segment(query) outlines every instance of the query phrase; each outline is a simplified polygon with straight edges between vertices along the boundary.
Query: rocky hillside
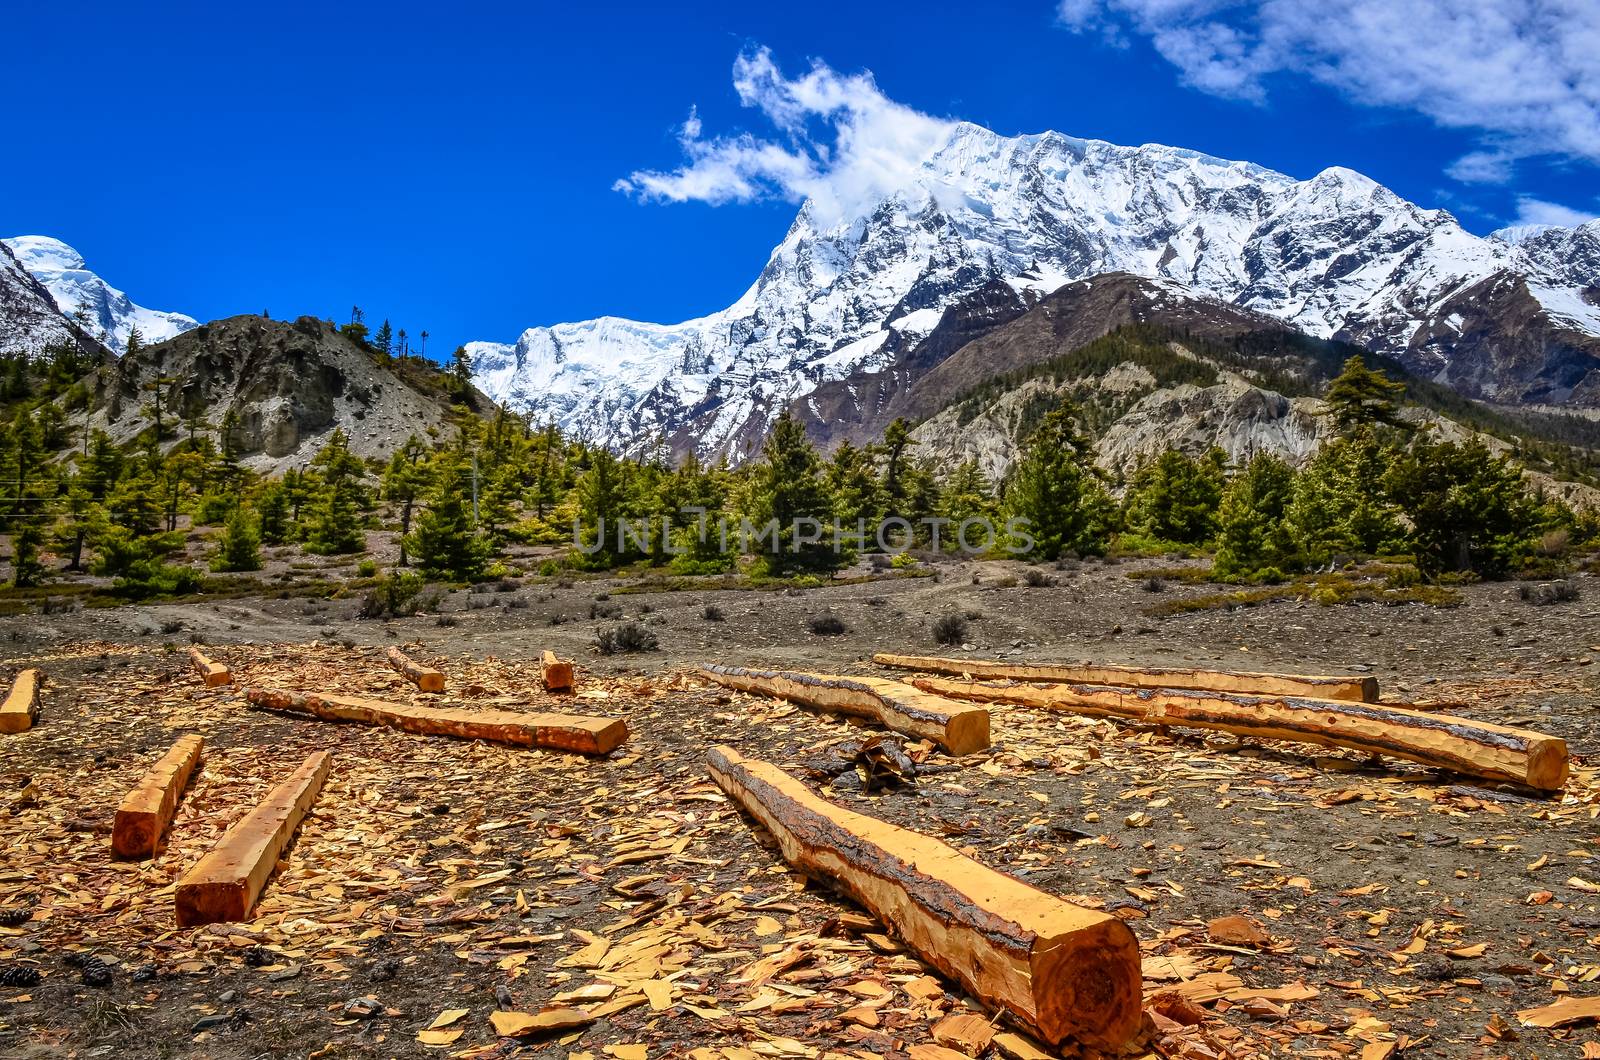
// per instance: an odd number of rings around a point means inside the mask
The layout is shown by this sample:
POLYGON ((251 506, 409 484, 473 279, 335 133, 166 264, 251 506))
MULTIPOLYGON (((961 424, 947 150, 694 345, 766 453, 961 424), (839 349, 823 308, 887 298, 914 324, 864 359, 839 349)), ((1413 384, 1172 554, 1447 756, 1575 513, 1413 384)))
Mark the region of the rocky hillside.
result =
POLYGON ((231 412, 238 422, 233 441, 244 452, 243 463, 259 471, 278 471, 308 462, 337 428, 346 431, 353 451, 364 457, 388 457, 409 434, 449 436, 462 416, 489 411, 493 403, 474 390, 463 403, 454 401, 445 376, 432 365, 386 359, 324 322, 307 316, 290 323, 256 316, 238 316, 206 324, 104 367, 83 382, 91 396, 88 411, 77 415, 73 422, 105 430, 118 442, 130 441, 153 424, 156 401, 168 426, 197 418, 214 432, 231 412))
POLYGON ((102 348, 80 327, 61 314, 49 292, 23 267, 4 242, 0 240, 0 355, 36 358, 50 347, 65 345, 75 346, 89 353, 103 353, 102 348))
POLYGON ((1588 263, 1595 239, 1590 225, 1489 238, 1469 234, 1445 211, 1419 208, 1360 174, 1334 167, 1303 181, 1257 166, 1159 145, 1126 147, 1051 133, 1006 138, 972 124, 958 124, 905 186, 853 216, 823 221, 807 203, 751 288, 728 309, 680 324, 660 325, 611 318, 527 329, 514 343, 471 343, 479 386, 498 400, 627 450, 667 437, 739 458, 783 407, 817 392, 816 417, 877 417, 899 362, 976 294, 1000 318, 1068 283, 1116 271, 1179 284, 1223 303, 1274 318, 1312 336, 1356 341, 1474 397, 1600 407, 1600 292, 1588 263), (877 376, 864 391, 827 384, 877 376))

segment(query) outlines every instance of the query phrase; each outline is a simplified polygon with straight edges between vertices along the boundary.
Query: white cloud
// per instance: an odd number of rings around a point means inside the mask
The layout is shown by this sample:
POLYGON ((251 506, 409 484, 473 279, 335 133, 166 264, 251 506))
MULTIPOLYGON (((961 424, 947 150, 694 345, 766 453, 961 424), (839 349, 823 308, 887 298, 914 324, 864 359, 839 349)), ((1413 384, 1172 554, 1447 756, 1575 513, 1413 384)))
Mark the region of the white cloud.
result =
POLYGON ((1593 211, 1585 212, 1560 204, 1525 196, 1517 199, 1518 211, 1515 225, 1550 225, 1562 227, 1576 227, 1596 218, 1597 214, 1593 211))
POLYGON ((786 78, 766 48, 742 54, 733 65, 733 85, 743 105, 757 110, 781 137, 771 140, 747 133, 706 138, 697 112, 693 110, 678 132, 685 163, 670 171, 640 170, 613 184, 614 189, 659 201, 745 202, 772 197, 794 201, 812 199, 819 222, 826 224, 907 184, 923 160, 944 141, 954 122, 930 116, 886 98, 869 72, 844 76, 819 61, 797 79, 786 78))
POLYGON ((1443 126, 1482 131, 1486 148, 1466 156, 1449 169, 1455 179, 1474 182, 1505 182, 1517 158, 1548 154, 1600 163, 1600 4, 1592 0, 1115 0, 1057 0, 1060 23, 1077 32, 1102 31, 1115 43, 1129 32, 1144 35, 1193 87, 1221 96, 1256 101, 1266 99, 1265 77, 1277 73, 1298 73, 1337 90, 1360 104, 1414 109, 1443 126))

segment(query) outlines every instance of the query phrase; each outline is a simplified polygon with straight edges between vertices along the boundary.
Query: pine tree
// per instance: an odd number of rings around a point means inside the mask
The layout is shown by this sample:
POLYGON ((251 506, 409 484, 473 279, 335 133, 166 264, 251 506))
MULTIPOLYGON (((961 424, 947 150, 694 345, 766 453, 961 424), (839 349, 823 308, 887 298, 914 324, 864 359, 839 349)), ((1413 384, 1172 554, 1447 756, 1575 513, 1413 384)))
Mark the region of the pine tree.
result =
POLYGON ((347 554, 365 551, 365 536, 361 511, 369 501, 362 480, 365 473, 364 465, 349 451, 348 439, 340 428, 312 462, 321 471, 322 485, 313 498, 307 516, 304 539, 306 551, 321 554, 347 554))
POLYGON ((938 514, 952 525, 941 537, 944 542, 953 541, 955 532, 963 521, 970 519, 993 519, 997 510, 991 486, 977 460, 970 459, 959 464, 944 485, 938 514))
POLYGON ((269 483, 260 493, 257 499, 257 507, 259 518, 259 531, 262 542, 269 545, 278 545, 288 540, 291 532, 290 521, 290 504, 288 492, 280 483, 269 483))
POLYGON ((910 439, 912 423, 904 418, 896 418, 886 427, 882 446, 884 457, 883 494, 886 514, 905 517, 905 504, 907 491, 904 475, 907 449, 915 445, 910 439))
POLYGON ((372 344, 386 359, 392 354, 394 338, 393 333, 389 320, 385 319, 375 333, 373 337, 372 344))
POLYGON ((1045 415, 1025 444, 1022 455, 1013 471, 1006 494, 1006 509, 1013 518, 1026 520, 1026 531, 1039 557, 1054 561, 1065 552, 1094 553, 1103 550, 1108 500, 1093 470, 1091 444, 1077 429, 1075 407, 1065 403, 1045 415))
POLYGON ((1350 434, 1363 427, 1384 425, 1405 429, 1408 425, 1399 417, 1398 404, 1405 392, 1404 384, 1389 380, 1381 371, 1368 368, 1361 354, 1354 354, 1345 361, 1341 374, 1330 383, 1325 399, 1338 431, 1342 434, 1350 434))
POLYGON ((41 515, 23 518, 12 534, 13 587, 20 588, 36 585, 45 568, 38 560, 39 549, 43 541, 44 533, 41 515))
POLYGON ((1294 499, 1289 512, 1290 523, 1306 562, 1317 567, 1329 563, 1339 553, 1378 554, 1403 545, 1404 532, 1397 508, 1389 498, 1383 476, 1398 454, 1370 425, 1324 446, 1296 478, 1294 499))
POLYGON ((411 532, 414 507, 427 488, 430 478, 430 469, 427 462, 427 448, 417 436, 411 435, 400 449, 393 454, 384 474, 382 487, 385 499, 400 506, 400 550, 398 565, 403 567, 410 564, 405 539, 411 532))
POLYGON ((884 491, 879 481, 876 466, 871 449, 858 448, 845 440, 834 452, 826 468, 827 487, 833 502, 833 514, 843 526, 853 529, 859 524, 865 527, 865 534, 873 534, 883 514, 884 491))
POLYGON ((1226 455, 1219 448, 1213 448, 1197 461, 1178 450, 1167 450, 1156 459, 1143 465, 1134 475, 1125 504, 1125 519, 1128 529, 1144 536, 1154 542, 1198 546, 1207 543, 1215 535, 1217 515, 1225 484, 1226 455))
POLYGON ((55 541, 57 549, 66 552, 70 558, 66 570, 76 572, 83 571, 83 552, 90 526, 90 514, 94 501, 85 474, 80 470, 67 475, 61 483, 62 520, 55 530, 55 541))
POLYGON ((1390 494, 1412 524, 1411 542, 1417 566, 1426 576, 1448 571, 1473 571, 1485 577, 1500 577, 1525 559, 1533 549, 1538 528, 1538 508, 1523 481, 1521 473, 1508 459, 1496 455, 1476 436, 1465 443, 1419 441, 1390 468, 1385 480, 1390 494))
POLYGON ((835 552, 830 530, 832 507, 820 461, 799 420, 786 409, 775 423, 763 447, 764 460, 753 472, 751 502, 757 533, 767 533, 770 527, 773 536, 763 541, 761 563, 767 573, 827 569, 846 560, 844 552, 835 552))
POLYGON ((214 570, 232 572, 254 571, 261 569, 260 544, 261 537, 258 518, 243 504, 236 506, 226 522, 212 566, 214 570))
POLYGON ((579 481, 578 488, 580 537, 590 565, 603 568, 616 565, 623 558, 624 546, 619 542, 622 520, 634 514, 626 483, 624 463, 603 446, 591 452, 589 466, 579 481))
POLYGON ((469 488, 466 468, 457 454, 443 455, 434 473, 435 486, 426 509, 418 515, 416 528, 407 544, 424 574, 459 582, 470 582, 481 578, 492 551, 491 543, 473 527, 464 499, 469 488))
POLYGON ((1259 453, 1228 485, 1224 494, 1219 515, 1219 543, 1214 569, 1219 577, 1266 581, 1281 580, 1286 572, 1298 566, 1299 554, 1286 516, 1293 497, 1295 473, 1287 463, 1271 453, 1259 453))

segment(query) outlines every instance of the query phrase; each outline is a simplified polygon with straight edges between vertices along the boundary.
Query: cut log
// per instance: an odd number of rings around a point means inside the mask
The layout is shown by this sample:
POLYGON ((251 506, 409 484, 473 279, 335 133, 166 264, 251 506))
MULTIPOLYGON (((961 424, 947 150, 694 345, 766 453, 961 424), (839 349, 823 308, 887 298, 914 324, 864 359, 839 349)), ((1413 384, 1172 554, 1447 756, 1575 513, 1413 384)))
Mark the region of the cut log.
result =
POLYGON ((1247 737, 1316 744, 1391 756, 1496 781, 1507 781, 1546 791, 1561 790, 1568 776, 1568 752, 1564 739, 1460 717, 1396 706, 1298 697, 1231 694, 1182 689, 1135 689, 1088 684, 998 685, 938 678, 920 678, 914 685, 940 695, 989 703, 998 702, 1120 718, 1161 726, 1187 726, 1224 731, 1247 737))
POLYGON ((910 685, 881 678, 825 675, 805 672, 765 670, 715 665, 700 668, 700 675, 726 687, 768 695, 822 710, 870 719, 896 732, 933 741, 953 755, 964 755, 984 749, 990 745, 990 720, 988 712, 919 691, 910 685))
POLYGON ((246 921, 275 867, 279 857, 318 796, 331 767, 331 755, 326 751, 313 753, 291 775, 272 790, 265 799, 226 832, 214 847, 178 881, 175 894, 177 926, 184 927, 223 921, 246 921))
POLYGON ((445 682, 443 673, 435 669, 418 664, 396 647, 390 647, 387 652, 387 660, 391 666, 424 692, 439 693, 443 691, 445 682))
POLYGON ((1051 1045, 1071 1039, 1099 1048, 1117 1050, 1130 1043, 1141 1022, 1141 959, 1137 941, 1125 923, 1108 914, 1078 907, 968 858, 941 841, 838 806, 822 799, 773 764, 748 760, 724 745, 708 752, 707 765, 719 785, 775 836, 787 861, 799 869, 837 885, 890 926, 923 959, 958 982, 974 996, 1011 1013, 1051 1045))
POLYGON ((30 668, 21 671, 15 679, 4 701, 0 703, 0 733, 18 733, 29 729, 33 726, 39 710, 39 693, 43 679, 41 670, 30 668))
POLYGON ((1360 702, 1377 702, 1379 691, 1376 677, 1332 676, 1308 676, 1238 671, 1213 671, 1188 668, 1055 664, 1033 665, 1006 662, 878 653, 872 659, 878 665, 980 679, 1005 679, 1021 681, 1075 683, 1164 689, 1179 688, 1262 695, 1287 695, 1360 702))
POLYGON ((215 687, 231 683, 232 679, 231 671, 226 665, 212 660, 197 647, 189 648, 189 658, 194 669, 202 678, 206 687, 215 687))
POLYGON ((246 699, 255 707, 310 715, 327 720, 386 726, 421 735, 442 735, 599 755, 607 754, 625 741, 629 733, 624 720, 552 713, 531 713, 495 709, 477 710, 402 704, 362 698, 253 688, 246 691, 246 699))
POLYGON ((113 821, 112 842, 114 855, 125 858, 149 858, 155 855, 160 840, 171 821, 182 793, 200 758, 203 740, 199 734, 181 737, 149 770, 138 785, 124 797, 113 821))
POLYGON ((546 650, 542 652, 541 670, 542 682, 546 691, 553 692, 572 691, 574 687, 574 667, 572 662, 558 658, 554 652, 546 650))

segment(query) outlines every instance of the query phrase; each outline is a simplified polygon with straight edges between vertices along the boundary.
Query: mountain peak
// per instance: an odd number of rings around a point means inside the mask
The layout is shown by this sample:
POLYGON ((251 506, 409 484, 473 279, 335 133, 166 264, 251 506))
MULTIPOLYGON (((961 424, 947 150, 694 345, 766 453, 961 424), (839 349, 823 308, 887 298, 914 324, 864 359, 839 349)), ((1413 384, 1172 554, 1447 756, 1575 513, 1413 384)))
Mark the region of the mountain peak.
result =
POLYGON ((119 354, 125 352, 129 335, 136 326, 146 343, 160 342, 196 327, 198 322, 185 314, 147 309, 132 302, 124 292, 112 286, 88 268, 82 255, 63 241, 48 236, 24 235, 1 240, 10 250, 20 265, 46 289, 63 315, 80 321, 84 329, 119 354))
POLYGON ((780 409, 828 384, 893 367, 938 327, 944 313, 997 279, 1033 299, 1070 282, 1116 271, 1180 285, 1245 311, 1266 314, 1317 337, 1346 337, 1397 357, 1427 345, 1449 324, 1437 318, 1453 295, 1493 276, 1526 276, 1538 307, 1589 333, 1600 334, 1600 310, 1582 300, 1576 264, 1597 241, 1541 242, 1539 252, 1467 233, 1446 211, 1420 209, 1361 173, 1334 166, 1305 181, 1256 165, 1157 144, 1129 147, 1052 132, 1007 137, 969 122, 953 122, 937 146, 894 187, 825 224, 807 204, 744 296, 729 309, 677 325, 566 324, 526 331, 517 344, 479 343, 482 388, 502 402, 623 450, 646 448, 662 435, 682 439, 707 455, 741 456, 780 409))

